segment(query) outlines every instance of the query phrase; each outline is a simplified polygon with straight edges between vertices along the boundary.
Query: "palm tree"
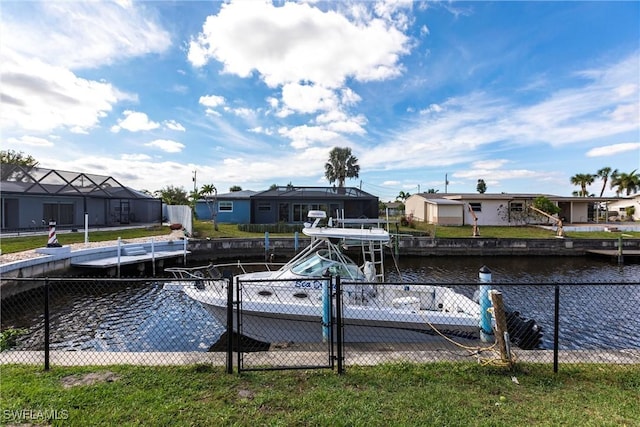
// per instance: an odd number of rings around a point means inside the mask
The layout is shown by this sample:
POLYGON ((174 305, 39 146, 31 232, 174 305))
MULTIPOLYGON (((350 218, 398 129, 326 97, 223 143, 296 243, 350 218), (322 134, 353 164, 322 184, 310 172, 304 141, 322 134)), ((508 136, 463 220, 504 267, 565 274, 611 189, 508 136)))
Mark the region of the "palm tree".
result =
POLYGON ((203 185, 201 191, 200 190, 201 195, 205 197, 206 204, 210 211, 212 220, 214 226, 214 230, 218 231, 216 206, 217 198, 217 191, 216 187, 212 184, 203 185), (213 200, 206 196, 211 196, 212 194, 214 195, 213 200))
POLYGON ((403 203, 412 195, 408 192, 400 191, 397 197, 396 196, 396 200, 402 201, 403 203))
POLYGON ((629 173, 620 173, 616 171, 616 173, 611 175, 611 188, 617 187, 616 192, 616 196, 620 196, 625 191, 627 196, 628 196, 636 192, 640 189, 640 177, 636 173, 637 169, 629 173))
POLYGON ((343 188, 346 178, 357 178, 359 173, 360 167, 357 163, 357 158, 351 154, 351 148, 345 147, 334 147, 329 154, 329 160, 325 165, 325 176, 329 181, 331 183, 338 182, 338 187, 343 188))
POLYGON ((595 176, 591 174, 576 174, 570 178, 571 184, 580 186, 581 190, 579 194, 582 197, 587 197, 588 195, 587 186, 592 184, 594 182, 595 176))
POLYGON ((610 176, 613 177, 613 176, 618 174, 618 173, 617 169, 613 171, 611 167, 604 167, 600 169, 599 169, 596 174, 595 176, 602 179, 603 183, 599 198, 600 197, 602 197, 604 192, 610 176))

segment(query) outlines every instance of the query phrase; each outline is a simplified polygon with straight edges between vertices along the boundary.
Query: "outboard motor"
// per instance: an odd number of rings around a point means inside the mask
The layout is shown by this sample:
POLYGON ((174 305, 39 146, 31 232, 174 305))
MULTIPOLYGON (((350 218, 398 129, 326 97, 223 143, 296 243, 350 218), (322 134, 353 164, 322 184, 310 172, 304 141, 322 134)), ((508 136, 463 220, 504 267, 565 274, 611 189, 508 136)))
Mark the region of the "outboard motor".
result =
POLYGON ((512 343, 522 349, 527 350, 538 348, 540 345, 542 340, 543 332, 542 328, 532 319, 528 319, 521 317, 518 311, 505 310, 506 319, 510 340, 512 343))

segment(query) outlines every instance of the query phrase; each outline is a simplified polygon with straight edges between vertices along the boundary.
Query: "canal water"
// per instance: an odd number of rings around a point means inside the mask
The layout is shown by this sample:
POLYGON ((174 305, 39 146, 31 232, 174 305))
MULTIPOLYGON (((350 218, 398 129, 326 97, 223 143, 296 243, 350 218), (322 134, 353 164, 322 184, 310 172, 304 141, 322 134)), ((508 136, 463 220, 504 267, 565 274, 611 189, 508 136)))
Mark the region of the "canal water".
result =
MULTIPOLYGON (((477 289, 479 269, 485 265, 492 273, 493 288, 502 291, 506 305, 526 317, 534 319, 544 329, 543 348, 550 348, 553 337, 554 295, 555 283, 560 286, 560 349, 601 349, 640 348, 640 264, 619 265, 607 260, 584 257, 408 257, 398 260, 403 281, 443 284, 471 297, 477 289)), ((141 282, 97 284, 74 281, 70 277, 69 282, 57 285, 51 290, 51 350, 143 351, 207 351, 225 330, 203 308, 180 291, 163 290, 163 283, 141 282)), ((44 327, 41 292, 34 291, 24 297, 12 297, 2 303, 2 328, 12 327, 25 329, 27 333, 19 337, 16 350, 42 350, 44 327)), ((387 280, 391 282, 399 281, 399 276, 391 262, 386 262, 387 280)))

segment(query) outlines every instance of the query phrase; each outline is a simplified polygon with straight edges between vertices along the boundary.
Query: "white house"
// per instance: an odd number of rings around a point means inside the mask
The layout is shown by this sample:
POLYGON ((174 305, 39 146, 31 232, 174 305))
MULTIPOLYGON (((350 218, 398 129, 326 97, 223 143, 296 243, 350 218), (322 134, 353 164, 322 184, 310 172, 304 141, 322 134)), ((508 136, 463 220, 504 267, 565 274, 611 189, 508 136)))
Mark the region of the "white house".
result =
POLYGON ((607 209, 611 219, 623 221, 632 221, 640 219, 640 194, 631 197, 623 198, 617 200, 609 204, 607 209), (631 216, 627 215, 627 211, 630 207, 632 212, 633 212, 631 216), (617 215, 610 216, 612 212, 616 212, 617 215))
MULTIPOLYGON (((415 220, 442 225, 456 226, 473 224, 474 216, 478 218, 478 225, 520 225, 531 222, 533 216, 526 212, 536 197, 544 196, 557 205, 561 210, 559 216, 566 223, 587 223, 596 221, 596 206, 598 202, 609 205, 619 198, 573 197, 567 197, 544 194, 488 194, 472 193, 458 194, 420 193, 410 196, 405 203, 405 215, 412 215, 415 220)), ((640 206, 635 210, 640 213, 640 206)))

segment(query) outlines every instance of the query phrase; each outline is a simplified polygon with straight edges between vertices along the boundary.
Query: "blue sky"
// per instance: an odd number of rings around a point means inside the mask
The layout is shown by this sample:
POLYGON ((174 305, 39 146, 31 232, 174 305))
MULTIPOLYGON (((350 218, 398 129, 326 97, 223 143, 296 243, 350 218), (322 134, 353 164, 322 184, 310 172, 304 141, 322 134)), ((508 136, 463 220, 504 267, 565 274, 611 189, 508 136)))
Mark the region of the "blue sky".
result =
MULTIPOLYGON (((450 192, 475 193, 478 178, 487 182, 487 192, 545 193, 569 196, 578 188, 570 184, 571 175, 595 172, 605 166, 627 173, 640 167, 640 2, 408 2, 404 1, 330 2, 266 2, 254 0, 235 2, 122 2, 1 2, 0 55, 2 106, 0 117, 2 147, 32 154, 43 167, 110 175, 129 187, 154 191, 170 185, 192 190, 195 170, 198 186, 211 183, 223 194, 233 185, 257 191, 276 185, 325 186, 324 165, 332 147, 350 147, 361 167, 360 176, 345 183, 391 201, 402 191, 410 193, 432 189, 450 192)), ((596 181, 588 190, 599 195, 601 182, 596 181)))

